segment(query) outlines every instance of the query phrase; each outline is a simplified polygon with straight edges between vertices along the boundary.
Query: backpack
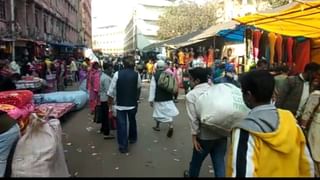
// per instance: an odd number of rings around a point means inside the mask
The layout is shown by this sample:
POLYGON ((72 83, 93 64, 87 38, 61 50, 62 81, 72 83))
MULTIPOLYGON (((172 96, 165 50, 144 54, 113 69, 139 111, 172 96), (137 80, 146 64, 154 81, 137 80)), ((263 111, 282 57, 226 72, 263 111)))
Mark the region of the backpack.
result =
POLYGON ((162 71, 158 80, 157 85, 162 89, 170 93, 174 94, 178 92, 178 85, 176 80, 170 73, 163 71, 163 73, 162 71))

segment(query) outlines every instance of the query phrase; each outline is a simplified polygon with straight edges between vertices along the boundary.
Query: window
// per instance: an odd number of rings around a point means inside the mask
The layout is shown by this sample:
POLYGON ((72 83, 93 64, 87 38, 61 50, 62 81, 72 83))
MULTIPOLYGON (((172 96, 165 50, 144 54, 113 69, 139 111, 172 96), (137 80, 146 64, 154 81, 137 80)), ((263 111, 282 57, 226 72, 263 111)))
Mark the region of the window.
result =
POLYGON ((5 0, 0 0, 0 19, 5 19, 6 17, 6 12, 5 9, 6 11, 5 4, 5 0))
POLYGON ((35 12, 35 25, 39 30, 39 9, 36 9, 35 12))

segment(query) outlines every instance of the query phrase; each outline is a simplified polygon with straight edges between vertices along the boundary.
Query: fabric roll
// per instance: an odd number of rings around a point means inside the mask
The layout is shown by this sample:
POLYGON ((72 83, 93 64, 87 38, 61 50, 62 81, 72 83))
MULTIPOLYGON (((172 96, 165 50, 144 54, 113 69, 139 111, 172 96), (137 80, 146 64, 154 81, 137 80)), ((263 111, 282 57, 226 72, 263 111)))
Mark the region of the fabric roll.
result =
POLYGON ((266 58, 267 60, 267 48, 269 43, 268 36, 269 33, 265 31, 264 31, 261 36, 259 44, 259 51, 258 58, 261 59, 262 59, 262 57, 266 58))
POLYGON ((275 47, 276 51, 276 56, 275 63, 276 61, 279 65, 280 64, 282 63, 282 55, 283 51, 282 47, 283 37, 279 34, 278 34, 276 39, 276 43, 275 47))
POLYGON ((295 66, 293 70, 294 72, 294 74, 302 73, 304 71, 304 67, 310 62, 310 50, 311 44, 309 39, 308 39, 303 42, 299 43, 298 41, 296 47, 294 47, 298 50, 296 51, 295 52, 294 60, 296 65, 295 66))
POLYGON ((253 32, 253 49, 254 47, 253 51, 253 55, 255 60, 257 60, 259 55, 259 45, 261 44, 259 44, 262 34, 260 31, 256 30, 253 32))
POLYGON ((274 64, 275 49, 276 39, 277 37, 275 33, 272 32, 268 34, 269 41, 270 55, 270 64, 274 64))
POLYGON ((288 58, 287 56, 287 65, 288 63, 289 67, 292 67, 293 61, 293 49, 294 41, 292 37, 288 37, 287 40, 287 44, 286 48, 287 48, 286 50, 288 58))

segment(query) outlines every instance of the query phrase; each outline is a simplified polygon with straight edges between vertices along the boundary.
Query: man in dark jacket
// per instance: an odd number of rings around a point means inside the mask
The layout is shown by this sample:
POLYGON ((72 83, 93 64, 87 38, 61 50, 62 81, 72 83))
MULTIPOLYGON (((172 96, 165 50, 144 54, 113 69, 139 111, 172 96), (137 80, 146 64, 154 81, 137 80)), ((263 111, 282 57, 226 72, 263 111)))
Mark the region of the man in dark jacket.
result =
POLYGON ((310 93, 310 83, 312 79, 319 70, 320 69, 320 65, 319 65, 315 63, 310 63, 305 66, 304 72, 296 76, 292 76, 288 78, 284 84, 282 89, 280 90, 278 98, 276 102, 276 106, 279 108, 290 110, 297 117, 299 117, 304 104, 305 104, 310 93))
POLYGON ((117 137, 119 148, 120 153, 128 153, 128 139, 130 144, 136 143, 137 139, 137 132, 136 117, 137 110, 138 92, 141 87, 141 79, 137 72, 134 70, 135 62, 133 57, 130 56, 124 59, 124 69, 118 71, 114 74, 108 93, 109 99, 109 107, 112 107, 113 99, 116 98, 116 105, 115 107, 117 111, 117 137), (127 135, 127 116, 129 121, 129 135, 127 135))

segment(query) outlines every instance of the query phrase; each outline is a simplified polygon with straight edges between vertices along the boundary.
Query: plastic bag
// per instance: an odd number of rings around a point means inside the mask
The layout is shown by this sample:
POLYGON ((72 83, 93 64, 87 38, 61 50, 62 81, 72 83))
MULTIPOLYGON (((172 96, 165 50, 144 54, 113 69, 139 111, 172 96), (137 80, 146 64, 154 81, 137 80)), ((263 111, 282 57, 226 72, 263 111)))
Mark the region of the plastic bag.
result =
POLYGON ((39 122, 38 118, 35 114, 31 114, 31 122, 27 128, 26 133, 19 140, 13 157, 12 166, 12 177, 70 177, 66 163, 63 148, 61 136, 62 132, 59 120, 55 119, 45 122, 39 122))
POLYGON ((196 103, 196 109, 200 116, 201 123, 206 126, 213 126, 222 130, 226 133, 229 133, 233 125, 237 122, 245 118, 250 110, 247 107, 244 103, 241 90, 232 84, 226 83, 223 83, 215 85, 211 87, 199 97, 196 103))

